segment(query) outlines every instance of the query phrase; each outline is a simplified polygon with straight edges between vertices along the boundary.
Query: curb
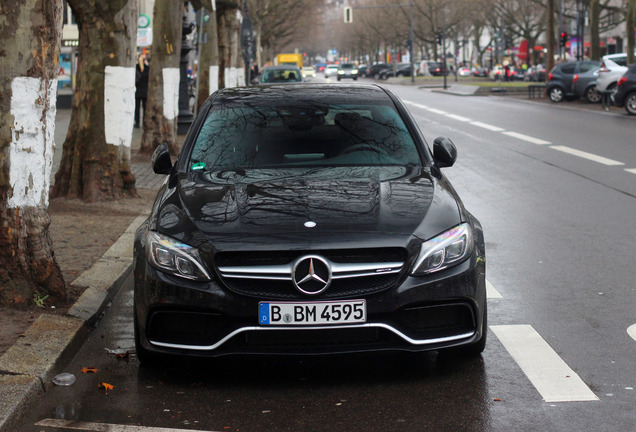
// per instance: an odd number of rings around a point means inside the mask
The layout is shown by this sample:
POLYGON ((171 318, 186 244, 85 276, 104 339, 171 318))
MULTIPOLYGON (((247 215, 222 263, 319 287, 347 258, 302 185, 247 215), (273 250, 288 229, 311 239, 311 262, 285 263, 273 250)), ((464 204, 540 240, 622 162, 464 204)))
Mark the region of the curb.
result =
POLYGON ((148 215, 139 215, 118 239, 93 266, 81 274, 71 285, 85 289, 80 297, 65 315, 42 314, 34 321, 21 338, 0 357, 0 432, 10 431, 12 426, 45 391, 53 386, 51 380, 56 372, 77 350, 85 341, 91 332, 90 328, 99 318, 132 269, 132 259, 135 230, 146 219, 148 215))

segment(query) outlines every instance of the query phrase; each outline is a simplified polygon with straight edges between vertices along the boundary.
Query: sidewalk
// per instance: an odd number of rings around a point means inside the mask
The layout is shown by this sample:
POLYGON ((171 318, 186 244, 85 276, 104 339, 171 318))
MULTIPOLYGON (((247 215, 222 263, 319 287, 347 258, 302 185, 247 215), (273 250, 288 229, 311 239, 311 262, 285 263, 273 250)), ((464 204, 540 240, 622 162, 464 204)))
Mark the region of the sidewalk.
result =
MULTIPOLYGON (((131 170, 137 179, 136 186, 140 197, 102 203, 85 204, 78 200, 56 199, 50 202, 51 225, 49 229, 53 243, 55 256, 76 301, 67 308, 56 308, 48 305, 43 309, 5 313, 2 319, 2 333, 13 331, 14 342, 0 351, 0 432, 11 431, 13 423, 45 392, 54 385, 51 380, 88 337, 91 329, 115 292, 132 269, 132 251, 135 231, 149 212, 156 192, 166 177, 157 175, 152 171, 149 156, 137 155, 141 141, 141 129, 134 129, 131 147, 131 170)), ((68 129, 71 111, 61 109, 57 111, 55 136, 56 148, 54 156, 51 183, 60 163, 63 143, 68 129)))

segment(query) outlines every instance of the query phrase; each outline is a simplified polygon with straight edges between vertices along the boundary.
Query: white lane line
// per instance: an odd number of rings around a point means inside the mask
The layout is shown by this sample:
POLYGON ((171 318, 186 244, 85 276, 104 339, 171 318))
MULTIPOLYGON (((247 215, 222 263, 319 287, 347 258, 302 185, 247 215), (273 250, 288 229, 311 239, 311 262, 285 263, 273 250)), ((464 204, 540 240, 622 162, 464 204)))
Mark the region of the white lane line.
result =
POLYGON ((447 114, 446 116, 453 119, 464 122, 468 122, 472 120, 471 119, 461 116, 453 114, 447 114))
POLYGON ((429 109, 429 107, 421 104, 416 103, 411 101, 405 100, 403 100, 404 103, 421 109, 425 109, 425 110, 429 109))
POLYGON ((624 165, 624 163, 610 159, 590 153, 578 150, 565 146, 550 146, 550 148, 556 150, 573 155, 592 161, 605 165, 610 166, 624 165))
POLYGON ((626 169, 624 170, 630 173, 635 174, 636 174, 636 168, 631 168, 630 169, 626 169))
POLYGON ((636 324, 635 324, 631 326, 627 329, 627 332, 631 338, 632 337, 635 341, 636 339, 636 324))
POLYGON ((536 331, 531 325, 492 325, 491 329, 514 359, 546 402, 598 401, 598 398, 580 378, 558 355, 536 331))
POLYGON ((504 131, 503 134, 522 140, 535 144, 542 145, 546 145, 551 144, 551 142, 536 138, 530 136, 515 132, 509 131, 504 131))
POLYGON ((66 430, 94 431, 123 432, 211 432, 213 431, 208 431, 189 429, 179 429, 141 426, 129 425, 122 425, 102 423, 81 422, 75 421, 56 419, 45 419, 35 424, 35 426, 54 428, 66 430))
POLYGON ((486 288, 487 298, 497 298, 499 299, 504 297, 493 287, 493 286, 487 279, 486 282, 486 288))
POLYGON ((476 121, 474 121, 469 124, 479 127, 492 131, 497 132, 503 132, 505 129, 499 127, 484 123, 476 121))
POLYGON ((427 110, 434 113, 442 115, 446 115, 447 113, 444 111, 428 107, 427 110))

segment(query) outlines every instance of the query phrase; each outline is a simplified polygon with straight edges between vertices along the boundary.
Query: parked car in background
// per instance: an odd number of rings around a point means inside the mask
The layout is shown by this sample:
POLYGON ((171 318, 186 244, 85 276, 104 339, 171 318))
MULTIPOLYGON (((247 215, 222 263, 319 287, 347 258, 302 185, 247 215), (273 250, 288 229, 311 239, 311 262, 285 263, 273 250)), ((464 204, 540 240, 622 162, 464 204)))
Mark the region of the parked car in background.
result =
POLYGON ((610 98, 613 98, 617 88, 617 82, 627 71, 627 53, 619 53, 615 54, 603 55, 597 82, 597 90, 600 94, 607 90, 611 92, 610 98))
POLYGON ((526 72, 527 71, 520 67, 510 67, 510 78, 511 80, 522 81, 525 79, 526 72))
POLYGON ((323 72, 327 65, 325 64, 327 63, 317 63, 315 66, 316 71, 319 72, 323 72))
POLYGON ((474 67, 472 71, 474 76, 477 77, 487 77, 489 72, 488 68, 486 67, 474 67))
POLYGON ((478 357, 485 347, 487 338, 486 252, 482 224, 468 211, 444 172, 456 163, 457 149, 449 138, 438 137, 430 148, 401 99, 379 86, 348 84, 300 84, 287 86, 227 88, 214 93, 201 108, 173 166, 167 143, 159 145, 152 158, 154 172, 166 176, 150 214, 136 231, 133 255, 133 327, 137 359, 145 366, 161 366, 165 355, 215 358, 230 355, 313 355, 444 350, 459 356, 478 357))
POLYGON ((261 73, 258 81, 260 84, 279 83, 295 83, 302 82, 302 73, 299 67, 292 65, 284 64, 286 65, 270 66, 264 67, 261 73))
POLYGON ((468 77, 472 75, 470 68, 466 67, 460 67, 458 70, 458 75, 462 77, 468 77))
POLYGON ((368 65, 359 65, 358 68, 358 75, 361 77, 366 77, 366 72, 368 69, 368 65))
POLYGON ((383 63, 378 63, 371 65, 366 71, 366 77, 372 77, 370 78, 380 79, 381 73, 382 71, 391 67, 389 64, 383 63))
POLYGON ((578 74, 582 74, 600 66, 600 61, 584 60, 585 61, 567 62, 558 64, 549 72, 546 87, 547 95, 552 102, 560 102, 567 98, 572 98, 576 97, 573 91, 574 75, 578 74))
POLYGON ((351 63, 342 63, 339 67, 337 73, 337 80, 339 81, 344 78, 350 78, 354 80, 358 80, 358 70, 355 64, 351 63))
POLYGON ((316 71, 314 67, 312 66, 307 66, 303 67, 301 71, 302 71, 303 78, 307 79, 316 77, 316 71))
POLYGON ((327 78, 331 77, 339 75, 338 74, 338 72, 339 66, 334 64, 330 64, 325 67, 324 72, 324 77, 327 78))
POLYGON ((425 66, 428 70, 428 74, 432 76, 443 76, 444 74, 444 66, 442 62, 432 61, 425 61, 425 66))
POLYGON ((599 73, 599 67, 595 68, 579 74, 575 74, 573 78, 573 87, 572 92, 575 98, 584 98, 591 103, 599 103, 601 100, 601 95, 597 90, 597 81, 599 73))
POLYGON ((490 79, 495 80, 503 80, 504 70, 503 66, 501 65, 495 65, 490 71, 488 75, 490 79))
POLYGON ((380 72, 380 79, 387 79, 390 77, 411 77, 411 67, 410 63, 399 63, 395 69, 392 67, 385 69, 380 72))
POLYGON ((545 67, 541 64, 535 65, 528 68, 524 77, 524 81, 529 82, 545 82, 546 78, 546 72, 545 67))
POLYGON ((626 72, 618 81, 616 86, 617 90, 614 96, 614 102, 616 106, 624 107, 627 113, 631 115, 636 115, 636 64, 632 64, 628 68, 626 72))

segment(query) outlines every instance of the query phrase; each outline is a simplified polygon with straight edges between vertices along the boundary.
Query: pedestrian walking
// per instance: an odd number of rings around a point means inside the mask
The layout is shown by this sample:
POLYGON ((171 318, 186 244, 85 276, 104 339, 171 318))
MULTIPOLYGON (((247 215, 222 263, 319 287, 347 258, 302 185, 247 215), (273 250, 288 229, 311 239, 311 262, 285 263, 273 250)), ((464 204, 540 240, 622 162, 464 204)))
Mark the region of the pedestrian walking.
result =
POLYGON ((136 81, 135 104, 135 110, 134 119, 135 123, 134 128, 140 128, 140 109, 143 109, 142 124, 145 116, 148 89, 149 69, 149 60, 144 53, 139 55, 138 62, 136 66, 136 81))

